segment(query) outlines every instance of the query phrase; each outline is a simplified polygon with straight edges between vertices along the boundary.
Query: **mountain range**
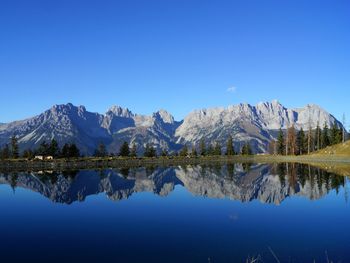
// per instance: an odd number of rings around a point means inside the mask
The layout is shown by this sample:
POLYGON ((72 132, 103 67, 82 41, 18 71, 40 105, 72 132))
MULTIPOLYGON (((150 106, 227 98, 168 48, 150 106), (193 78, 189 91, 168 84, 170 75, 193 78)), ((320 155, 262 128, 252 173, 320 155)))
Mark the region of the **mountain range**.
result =
POLYGON ((266 152, 269 141, 277 136, 277 132, 281 128, 285 130, 293 125, 298 129, 308 130, 310 125, 314 130, 318 123, 321 127, 326 123, 329 127, 336 123, 339 127, 343 126, 335 117, 319 106, 314 104, 309 104, 302 108, 288 109, 276 100, 269 102, 262 102, 254 106, 247 104, 232 105, 226 108, 221 107, 197 110, 190 113, 181 121, 176 121, 172 115, 165 110, 160 110, 149 116, 133 113, 129 109, 118 106, 113 106, 104 114, 90 112, 83 106, 75 106, 70 103, 63 105, 55 105, 39 115, 23 120, 0 124, 0 147, 8 143, 14 134, 19 140, 20 149, 35 149, 44 141, 49 141, 55 137, 61 147, 65 143, 76 143, 83 154, 92 154, 100 142, 105 144, 109 152, 117 154, 121 145, 124 141, 136 144, 139 153, 142 153, 147 142, 151 144, 160 152, 163 148, 170 152, 180 150, 185 144, 197 146, 203 137, 207 144, 218 141, 224 146, 230 134, 233 138, 235 147, 237 151, 243 143, 250 142, 255 152, 260 153, 266 152))

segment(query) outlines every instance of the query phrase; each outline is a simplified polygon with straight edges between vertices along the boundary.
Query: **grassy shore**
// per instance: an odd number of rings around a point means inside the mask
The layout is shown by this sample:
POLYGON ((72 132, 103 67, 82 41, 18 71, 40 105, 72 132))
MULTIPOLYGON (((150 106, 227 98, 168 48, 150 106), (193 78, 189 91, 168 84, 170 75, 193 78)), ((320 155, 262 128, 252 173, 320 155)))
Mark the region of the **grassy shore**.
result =
POLYGON ((99 158, 91 157, 64 159, 56 159, 47 161, 18 159, 13 159, 0 161, 0 170, 5 171, 48 170, 84 169, 107 168, 129 167, 150 166, 164 166, 185 165, 190 164, 194 165, 199 164, 214 164, 237 163, 277 163, 292 162, 308 164, 321 167, 325 169, 329 167, 343 167, 342 170, 350 172, 350 156, 326 155, 314 155, 292 156, 262 155, 256 155, 248 156, 236 155, 234 156, 205 156, 188 158, 190 157, 169 157, 147 158, 132 158, 110 157, 99 158))

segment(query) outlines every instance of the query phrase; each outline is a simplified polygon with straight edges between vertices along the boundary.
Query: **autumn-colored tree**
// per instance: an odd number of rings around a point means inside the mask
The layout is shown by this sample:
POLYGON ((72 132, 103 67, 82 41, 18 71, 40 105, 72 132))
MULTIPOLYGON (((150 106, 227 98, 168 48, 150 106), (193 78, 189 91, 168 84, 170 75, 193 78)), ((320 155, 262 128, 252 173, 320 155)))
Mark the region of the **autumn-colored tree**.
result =
POLYGON ((296 153, 297 146, 296 145, 296 139, 295 128, 293 124, 287 131, 286 142, 286 155, 295 155, 296 153))
POLYGON ((272 155, 278 154, 277 153, 277 141, 273 139, 273 141, 272 139, 269 143, 269 147, 268 145, 269 149, 269 153, 272 155))

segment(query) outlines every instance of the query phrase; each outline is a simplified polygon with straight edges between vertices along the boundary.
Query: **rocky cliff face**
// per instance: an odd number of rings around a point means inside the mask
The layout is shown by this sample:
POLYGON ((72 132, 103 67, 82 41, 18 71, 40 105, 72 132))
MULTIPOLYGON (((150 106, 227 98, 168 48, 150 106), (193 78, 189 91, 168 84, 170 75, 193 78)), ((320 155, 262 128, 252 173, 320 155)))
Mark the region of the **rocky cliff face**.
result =
POLYGON ((57 105, 37 116, 25 120, 12 122, 7 124, 0 124, 0 146, 8 143, 11 136, 16 135, 19 139, 20 149, 35 148, 44 140, 48 141, 54 138, 61 144, 75 142, 84 154, 92 154, 100 142, 105 143, 110 152, 117 153, 120 146, 124 141, 136 144, 141 154, 146 143, 152 143, 158 150, 165 149, 172 151, 181 149, 184 144, 197 145, 203 137, 208 143, 219 141, 224 145, 229 135, 233 136, 236 148, 247 141, 251 143, 256 152, 265 152, 269 141, 276 136, 276 132, 279 128, 286 129, 292 125, 299 129, 308 130, 309 126, 315 128, 318 122, 321 127, 326 123, 329 127, 335 123, 342 126, 332 115, 316 105, 309 105, 299 109, 288 109, 276 101, 262 103, 255 106, 247 104, 232 105, 227 108, 213 108, 193 111, 180 122, 174 120, 173 116, 164 110, 157 111, 150 116, 134 114, 129 109, 113 106, 104 114, 88 112, 83 105, 78 107, 71 104, 57 105))
POLYGON ((191 113, 185 118, 181 126, 177 129, 175 135, 179 144, 189 143, 198 144, 201 139, 205 138, 207 142, 220 141, 223 145, 230 134, 234 139, 237 151, 244 142, 249 141, 254 147, 256 152, 265 152, 269 141, 276 136, 276 130, 281 128, 286 129, 294 125, 296 129, 302 128, 307 131, 310 125, 314 130, 318 122, 321 127, 326 123, 329 127, 335 123, 341 126, 340 122, 335 119, 332 115, 316 105, 308 105, 303 108, 297 109, 287 109, 277 101, 260 103, 254 107, 248 104, 242 104, 231 106, 227 108, 217 108, 198 110, 191 113))

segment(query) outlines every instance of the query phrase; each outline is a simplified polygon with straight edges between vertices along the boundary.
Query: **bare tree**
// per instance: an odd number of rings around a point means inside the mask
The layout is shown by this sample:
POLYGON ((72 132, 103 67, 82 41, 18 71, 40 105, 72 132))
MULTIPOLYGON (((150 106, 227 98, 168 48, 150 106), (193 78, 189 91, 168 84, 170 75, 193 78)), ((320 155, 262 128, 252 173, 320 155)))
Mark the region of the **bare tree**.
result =
POLYGON ((286 153, 287 154, 295 155, 296 153, 296 148, 297 150, 296 143, 296 136, 294 124, 292 124, 292 126, 288 129, 287 133, 286 153))
POLYGON ((342 121, 343 127, 342 132, 343 130, 342 135, 342 142, 344 143, 346 139, 345 136, 346 138, 346 127, 345 129, 346 125, 346 122, 345 113, 343 113, 342 121))
POLYGON ((311 148, 311 139, 312 133, 311 120, 310 111, 310 107, 308 104, 309 112, 308 110, 309 114, 308 123, 308 129, 309 127, 308 131, 307 146, 307 150, 308 154, 310 154, 311 148))

